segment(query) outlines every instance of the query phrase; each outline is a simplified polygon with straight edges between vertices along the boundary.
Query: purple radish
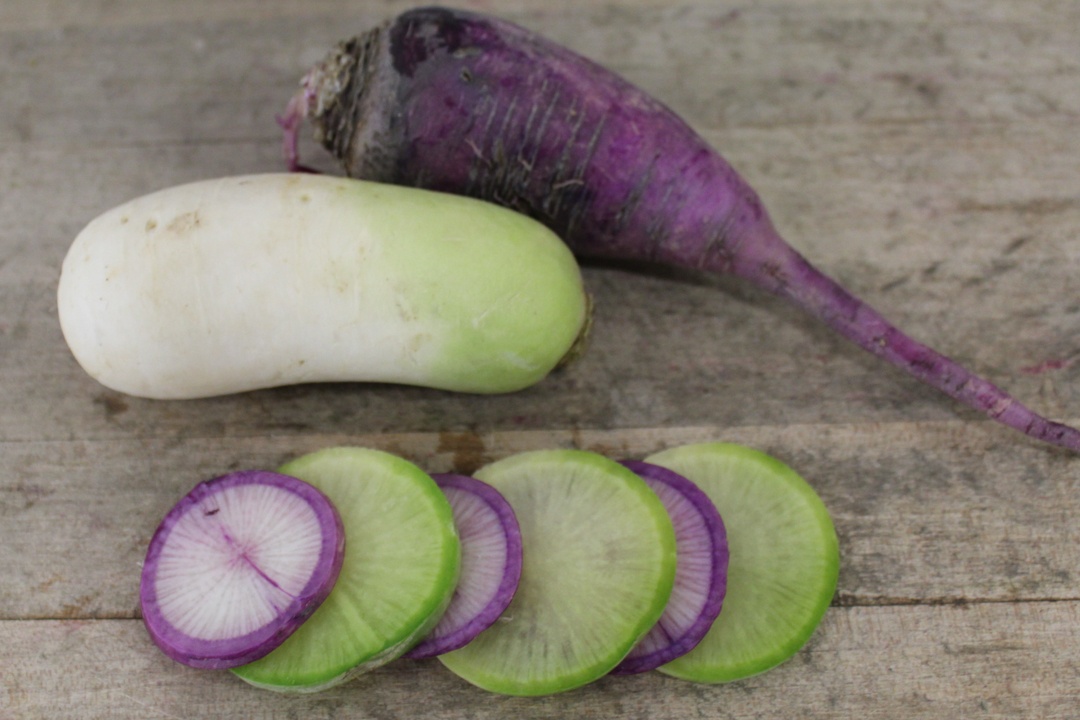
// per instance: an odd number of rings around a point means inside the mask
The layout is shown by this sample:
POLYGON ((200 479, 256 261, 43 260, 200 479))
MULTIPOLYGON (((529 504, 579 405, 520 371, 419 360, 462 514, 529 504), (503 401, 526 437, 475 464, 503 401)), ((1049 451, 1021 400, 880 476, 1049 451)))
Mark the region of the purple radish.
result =
POLYGON ((462 558, 460 579, 445 613, 430 634, 404 656, 413 659, 434 657, 463 647, 499 618, 510 603, 516 592, 522 569, 522 545, 520 529, 514 512, 503 496, 491 486, 471 477, 455 474, 436 474, 431 476, 443 491, 451 506, 461 545, 462 558))
POLYGON ((167 513, 151 540, 141 576, 140 599, 144 622, 153 641, 169 657, 188 666, 213 669, 232 668, 261 658, 285 641, 324 601, 335 584, 344 556, 345 538, 342 523, 332 503, 314 487, 295 478, 259 469, 231 473, 199 484, 167 513))
POLYGON ((655 669, 691 651, 708 633, 721 610, 726 591, 729 551, 723 521, 714 504, 704 492, 688 479, 666 468, 640 461, 622 461, 623 465, 638 474, 658 496, 671 517, 675 533, 677 563, 673 590, 663 614, 657 623, 612 672, 617 675, 635 674, 655 669))
POLYGON ((1080 431, 1040 416, 983 378, 901 332, 874 310, 812 266, 777 234, 757 194, 705 140, 666 106, 608 70, 532 32, 498 18, 438 7, 411 10, 339 46, 307 74, 281 120, 288 163, 298 170, 297 131, 305 116, 313 123, 316 139, 341 161, 349 176, 474 196, 513 208, 548 224, 580 256, 628 259, 734 274, 795 304, 866 350, 954 398, 1034 438, 1080 452, 1080 431))

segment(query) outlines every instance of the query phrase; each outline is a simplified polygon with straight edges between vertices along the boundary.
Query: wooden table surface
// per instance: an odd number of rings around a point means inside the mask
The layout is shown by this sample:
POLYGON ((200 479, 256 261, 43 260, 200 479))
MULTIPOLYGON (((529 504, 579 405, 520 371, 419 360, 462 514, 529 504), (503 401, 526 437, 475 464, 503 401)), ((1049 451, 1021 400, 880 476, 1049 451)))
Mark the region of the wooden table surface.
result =
MULTIPOLYGON (((517 394, 484 398, 382 384, 302 386, 187 402, 147 401, 110 392, 85 375, 68 352, 57 323, 55 294, 60 263, 75 233, 96 214, 139 194, 192 179, 281 169, 275 119, 303 72, 337 41, 411 5, 393 0, 188 0, 3 0, 0 17, 0 718, 890 718, 1080 718, 1080 459, 1005 430, 874 360, 785 305, 736 281, 667 270, 588 264, 584 272, 596 305, 591 348, 578 363, 517 394), (786 461, 813 483, 834 516, 843 554, 839 590, 820 628, 798 656, 771 672, 726 686, 695 685, 657 675, 602 680, 581 690, 536 700, 500 697, 472 688, 433 662, 400 662, 319 696, 285 697, 251 688, 230 675, 174 665, 151 645, 138 617, 137 582, 147 543, 162 514, 199 479, 242 467, 271 467, 304 451, 346 442, 387 449, 434 471, 466 470, 521 449, 579 447, 630 458, 701 439, 751 444, 786 461)), ((774 0, 758 3, 662 0, 590 3, 579 0, 473 0, 462 5, 500 13, 553 37, 620 72, 678 110, 756 186, 791 244, 913 334, 988 376, 1049 417, 1080 422, 1080 118, 1080 4, 1069 0, 774 0)), ((305 139, 305 157, 332 171, 322 151, 305 139)))

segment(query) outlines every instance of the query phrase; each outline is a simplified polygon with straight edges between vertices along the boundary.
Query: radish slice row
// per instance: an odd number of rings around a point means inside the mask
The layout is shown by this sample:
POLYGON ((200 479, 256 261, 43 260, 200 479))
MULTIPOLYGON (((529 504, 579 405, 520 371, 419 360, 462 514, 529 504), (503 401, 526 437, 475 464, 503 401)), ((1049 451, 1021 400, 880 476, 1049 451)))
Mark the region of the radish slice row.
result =
POLYGON ((513 510, 503 496, 491 486, 472 477, 448 473, 432 476, 449 501, 461 543, 462 559, 460 579, 445 613, 431 633, 404 656, 413 659, 434 657, 463 647, 495 622, 503 613, 516 593, 522 569, 522 545, 520 528, 513 510))
POLYGON ((797 653, 818 625, 835 591, 839 562, 837 536, 826 508, 809 484, 781 462, 756 450, 726 443, 702 443, 618 463, 592 452, 561 450, 521 453, 480 468, 476 478, 451 473, 431 475, 393 454, 359 448, 331 448, 299 458, 275 472, 248 470, 201 482, 166 515, 150 543, 139 592, 148 634, 168 657, 198 668, 227 668, 257 687, 292 692, 316 692, 399 657, 440 659, 445 667, 474 685, 508 695, 542 695, 576 688, 606 674, 627 675, 653 670, 695 682, 727 682, 765 671, 797 653), (351 535, 349 557, 344 557, 345 531, 351 535))
POLYGON ((655 669, 689 652, 704 638, 720 613, 725 595, 729 552, 724 523, 715 505, 703 491, 686 478, 666 468, 640 461, 622 461, 623 465, 638 474, 659 497, 670 517, 675 531, 677 564, 673 589, 663 614, 657 623, 612 672, 618 675, 635 674, 655 669))
POLYGON ((295 478, 268 471, 252 470, 232 473, 200 483, 167 513, 151 540, 141 576, 140 599, 144 622, 153 641, 168 656, 188 666, 213 669, 233 668, 265 656, 284 641, 327 598, 338 576, 344 556, 345 537, 340 517, 331 502, 315 488, 295 478))

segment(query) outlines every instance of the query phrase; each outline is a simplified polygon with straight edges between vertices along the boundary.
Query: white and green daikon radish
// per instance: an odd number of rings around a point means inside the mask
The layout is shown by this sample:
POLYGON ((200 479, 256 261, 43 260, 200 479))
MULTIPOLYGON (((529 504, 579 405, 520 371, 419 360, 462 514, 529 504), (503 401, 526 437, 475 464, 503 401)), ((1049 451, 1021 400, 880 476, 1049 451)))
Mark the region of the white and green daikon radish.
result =
POLYGON ((357 381, 404 383, 465 392, 494 393, 518 390, 538 382, 564 359, 583 333, 588 312, 579 267, 560 239, 538 223, 511 211, 469 198, 342 178, 305 174, 266 174, 208 180, 162 190, 128 202, 97 217, 77 236, 64 261, 58 291, 58 310, 63 333, 76 359, 91 376, 111 389, 138 396, 172 399, 203 397, 304 382, 357 381))

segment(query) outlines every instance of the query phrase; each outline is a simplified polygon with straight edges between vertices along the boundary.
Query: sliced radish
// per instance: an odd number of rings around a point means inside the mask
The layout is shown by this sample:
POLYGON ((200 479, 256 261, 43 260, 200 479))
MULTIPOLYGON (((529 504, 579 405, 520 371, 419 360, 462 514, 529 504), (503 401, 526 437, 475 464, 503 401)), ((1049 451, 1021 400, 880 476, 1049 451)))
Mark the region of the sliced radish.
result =
POLYGON ((704 492, 688 479, 666 468, 639 461, 622 461, 624 465, 638 474, 659 497, 672 520, 676 539, 677 565, 673 590, 663 614, 657 623, 611 673, 621 675, 639 673, 652 670, 689 652, 705 637, 721 610, 725 595, 729 555, 724 523, 714 504, 704 492))
POLYGON ((522 567, 522 546, 520 529, 514 512, 503 496, 491 486, 472 477, 455 474, 434 474, 433 478, 446 496, 451 506, 462 549, 461 574, 449 606, 432 632, 404 656, 413 659, 434 657, 463 647, 497 620, 512 600, 517 589, 522 567))
POLYGON ((611 671, 660 618, 672 590, 676 561, 673 525, 660 500, 636 474, 614 461, 591 452, 570 450, 524 452, 498 461, 477 471, 477 478, 494 486, 511 503, 520 524, 523 544, 523 568, 518 591, 501 619, 459 650, 438 656, 440 661, 456 675, 477 686, 497 693, 535 696, 569 690, 587 684, 611 671))
POLYGON ((274 651, 260 659, 231 671, 255 686, 282 692, 309 693, 329 688, 399 657, 432 631, 448 605, 459 578, 460 546, 449 501, 430 476, 414 464, 387 452, 361 447, 330 447, 296 458, 282 467, 281 471, 309 482, 329 496, 342 517, 349 544, 339 578, 331 594, 310 620, 274 651))
POLYGON ((338 513, 329 500, 313 486, 293 477, 261 470, 235 472, 199 484, 166 514, 150 543, 141 577, 140 597, 143 619, 152 639, 166 655, 189 666, 215 669, 236 667, 265 656, 287 639, 329 595, 339 574, 344 554, 345 536, 338 513))
POLYGON ((672 469, 692 481, 708 495, 724 518, 731 556, 728 572, 728 590, 722 610, 705 638, 692 651, 660 667, 660 672, 698 682, 729 682, 765 671, 789 659, 805 644, 826 613, 837 585, 839 563, 838 538, 826 507, 812 487, 786 464, 760 451, 728 443, 705 443, 678 447, 648 457, 645 461, 672 469))

